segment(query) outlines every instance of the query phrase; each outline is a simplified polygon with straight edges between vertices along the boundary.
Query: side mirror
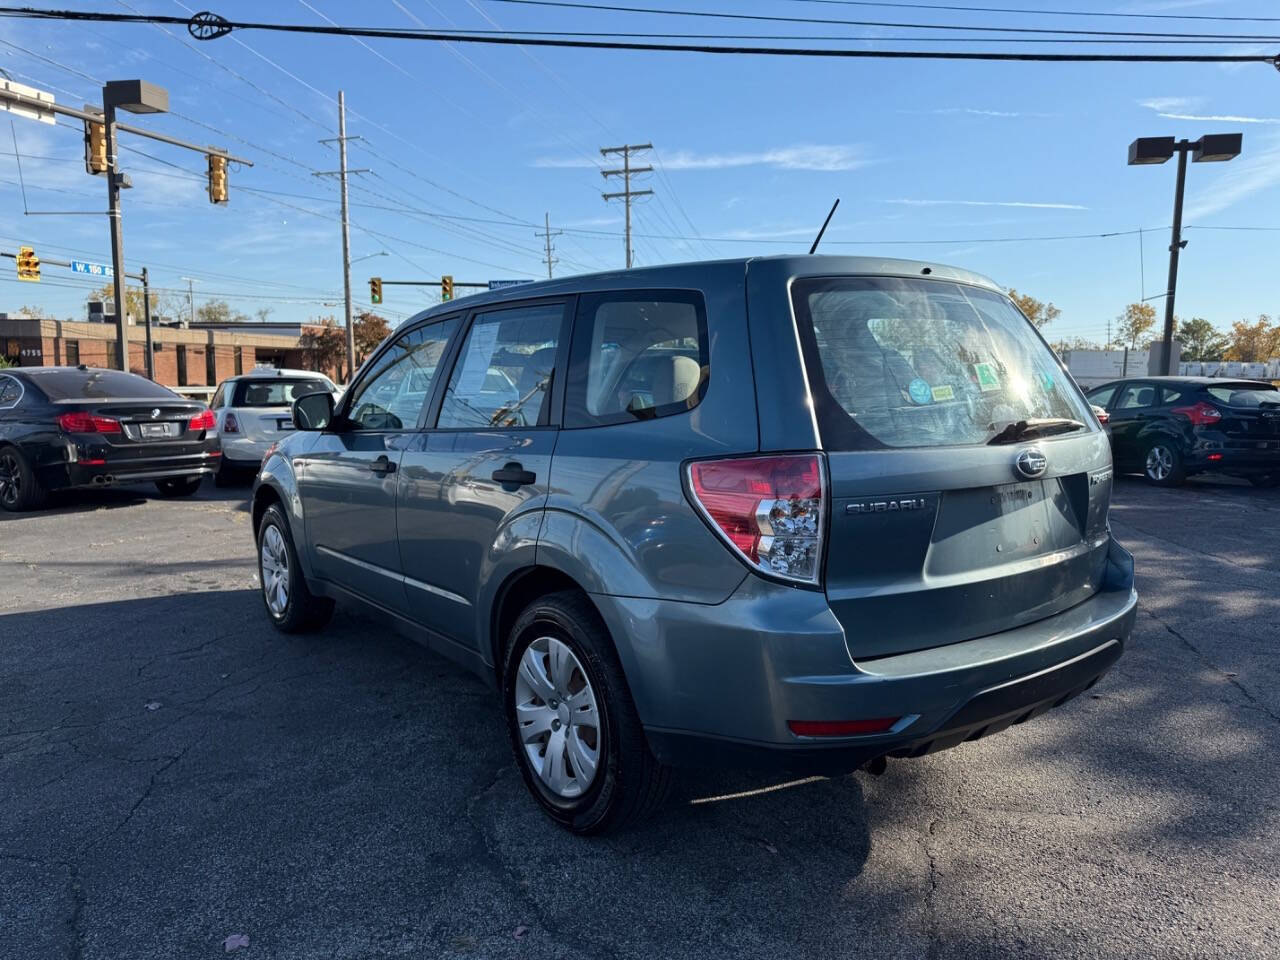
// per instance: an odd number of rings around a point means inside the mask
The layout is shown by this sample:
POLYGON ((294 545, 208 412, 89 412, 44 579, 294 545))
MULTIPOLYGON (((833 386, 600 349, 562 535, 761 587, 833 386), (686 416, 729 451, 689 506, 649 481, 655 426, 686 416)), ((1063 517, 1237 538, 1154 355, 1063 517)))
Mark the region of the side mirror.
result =
POLYGON ((325 429, 333 422, 334 412, 334 398, 328 391, 303 395, 293 402, 292 409, 293 422, 296 430, 311 431, 320 431, 325 429))

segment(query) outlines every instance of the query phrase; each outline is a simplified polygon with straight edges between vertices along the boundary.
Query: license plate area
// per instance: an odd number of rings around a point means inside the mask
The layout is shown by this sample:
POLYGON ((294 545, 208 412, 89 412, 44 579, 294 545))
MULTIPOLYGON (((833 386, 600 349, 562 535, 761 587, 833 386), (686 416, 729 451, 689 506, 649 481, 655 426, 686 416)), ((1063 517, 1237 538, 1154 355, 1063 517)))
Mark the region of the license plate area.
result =
POLYGON ((294 430, 294 424, 292 418, 285 418, 277 421, 278 430, 283 431, 290 431, 294 430))
POLYGON ((163 440, 178 436, 177 424, 165 422, 159 423, 143 423, 135 425, 140 439, 145 441, 152 440, 163 440))

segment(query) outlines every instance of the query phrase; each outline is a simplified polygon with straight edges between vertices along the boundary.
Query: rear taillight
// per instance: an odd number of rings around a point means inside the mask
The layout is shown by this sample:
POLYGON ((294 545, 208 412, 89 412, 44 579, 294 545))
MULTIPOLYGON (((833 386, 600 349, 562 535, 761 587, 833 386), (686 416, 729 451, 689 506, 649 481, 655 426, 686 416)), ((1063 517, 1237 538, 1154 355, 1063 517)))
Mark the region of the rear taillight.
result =
POLYGON ((821 458, 813 453, 695 462, 689 466, 689 485, 694 503, 736 552, 762 573, 808 584, 819 583, 825 502, 824 478, 821 458))
POLYGON ((120 422, 113 418, 96 415, 88 412, 76 411, 58 415, 57 421, 61 430, 67 433, 86 433, 119 434, 122 430, 120 422))
POLYGON ((232 434, 240 432, 238 421, 234 413, 228 412, 224 418, 223 433, 232 434))
POLYGON ((1176 415, 1181 415, 1187 417, 1193 425, 1200 426, 1216 424, 1222 420, 1222 412, 1211 404, 1202 401, 1192 406, 1173 408, 1172 413, 1176 415))
POLYGON ((210 430, 216 428, 216 418, 211 410, 206 410, 188 420, 188 429, 196 431, 210 430))
POLYGON ((1096 419, 1098 420, 1099 424, 1106 425, 1109 421, 1109 413, 1103 408, 1095 406, 1093 410, 1096 419))

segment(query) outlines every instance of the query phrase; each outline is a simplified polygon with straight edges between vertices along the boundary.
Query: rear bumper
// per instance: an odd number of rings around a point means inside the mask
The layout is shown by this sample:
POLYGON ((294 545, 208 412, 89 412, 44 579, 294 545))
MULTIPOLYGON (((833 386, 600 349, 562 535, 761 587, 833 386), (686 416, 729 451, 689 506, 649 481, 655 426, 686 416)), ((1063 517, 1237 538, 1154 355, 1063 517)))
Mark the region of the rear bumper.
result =
POLYGON ((216 441, 206 441, 198 451, 163 457, 100 458, 102 462, 72 462, 46 466, 42 472, 42 482, 47 489, 68 489, 148 482, 163 479, 202 476, 212 476, 218 468, 221 457, 216 441))
POLYGON ((822 594, 792 589, 750 577, 728 601, 716 606, 606 597, 594 597, 615 638, 623 665, 652 748, 663 761, 679 764, 753 766, 827 772, 848 771, 880 756, 916 756, 984 736, 1059 705, 1095 683, 1120 656, 1132 630, 1136 609, 1131 555, 1112 542, 1104 589, 1083 603, 1050 618, 1006 632, 936 648, 855 663, 849 659, 843 635, 822 594), (791 734, 787 720, 855 720, 882 717, 902 717, 887 734, 854 737, 810 738, 791 734))
MULTIPOLYGON (((1280 473, 1280 445, 1263 449, 1247 449, 1237 445, 1219 449, 1195 449, 1186 459, 1186 466, 1189 471, 1198 472, 1215 472, 1232 475, 1269 474, 1280 473), (1216 454, 1220 458, 1212 461, 1208 458, 1216 454)), ((1262 441, 1270 443, 1275 441, 1262 441)))
POLYGON ((277 441, 267 440, 257 440, 234 436, 221 435, 221 443, 224 463, 228 468, 250 470, 257 470, 272 443, 277 441))

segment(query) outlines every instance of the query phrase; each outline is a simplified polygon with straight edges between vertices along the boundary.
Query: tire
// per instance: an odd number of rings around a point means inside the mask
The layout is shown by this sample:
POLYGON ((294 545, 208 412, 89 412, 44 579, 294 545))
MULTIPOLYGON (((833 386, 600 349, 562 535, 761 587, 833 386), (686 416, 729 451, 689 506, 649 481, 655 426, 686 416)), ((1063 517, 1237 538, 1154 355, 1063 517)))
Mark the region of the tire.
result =
POLYGON ((273 624, 280 631, 288 634, 311 632, 323 627, 331 618, 334 608, 334 600, 313 594, 306 583, 287 521, 278 504, 271 504, 264 513, 257 534, 259 580, 264 605, 273 624))
POLYGON ((0 447, 0 507, 11 512, 19 512, 40 509, 47 500, 47 493, 25 456, 16 446, 0 447))
POLYGON ((605 624, 586 596, 573 590, 551 594, 531 604, 516 620, 507 643, 502 686, 503 707, 511 745, 525 784, 548 816, 576 834, 599 834, 615 830, 650 815, 664 802, 671 786, 672 769, 660 763, 651 752, 605 624), (587 769, 594 752, 595 770, 587 769))
POLYGON ((1253 486, 1263 489, 1271 489, 1280 486, 1280 474, 1273 473, 1271 474, 1260 474, 1250 475, 1248 479, 1253 486))
POLYGON ((1159 486, 1179 486, 1187 477, 1181 454, 1171 442, 1164 440, 1154 440, 1147 445, 1143 460, 1143 472, 1148 481, 1159 486))
POLYGON ((185 497, 195 494, 203 481, 203 476, 194 476, 196 477, 168 478, 155 481, 155 485, 159 493, 165 497, 185 497))

